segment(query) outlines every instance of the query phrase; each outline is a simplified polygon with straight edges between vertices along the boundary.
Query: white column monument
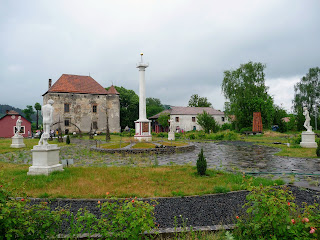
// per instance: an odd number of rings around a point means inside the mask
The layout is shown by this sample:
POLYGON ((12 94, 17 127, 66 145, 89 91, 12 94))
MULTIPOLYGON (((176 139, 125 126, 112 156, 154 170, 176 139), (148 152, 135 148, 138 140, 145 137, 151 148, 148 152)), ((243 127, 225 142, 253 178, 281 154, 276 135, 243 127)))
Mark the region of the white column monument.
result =
POLYGON ((315 134, 312 130, 312 126, 310 124, 310 119, 309 112, 306 106, 302 109, 304 110, 303 115, 304 115, 306 119, 304 125, 307 131, 304 131, 302 132, 300 146, 306 148, 317 148, 317 144, 315 141, 315 134))
POLYGON ((52 99, 49 99, 47 104, 43 106, 41 111, 43 118, 43 128, 44 132, 41 136, 39 143, 33 147, 32 152, 32 165, 29 169, 28 175, 48 175, 54 171, 63 171, 63 165, 59 163, 59 156, 60 148, 55 144, 48 144, 47 140, 50 136, 50 127, 52 123, 53 119, 53 112, 54 108, 52 106, 54 102, 52 99))
POLYGON ((22 120, 21 121, 21 116, 19 116, 16 122, 16 132, 15 132, 13 137, 12 138, 12 143, 10 147, 13 148, 21 148, 25 147, 25 145, 23 141, 23 137, 20 133, 22 120))
POLYGON ((175 140, 175 133, 173 127, 173 123, 174 121, 172 117, 169 121, 170 124, 169 127, 168 140, 175 140))
POLYGON ((150 65, 146 63, 143 63, 143 58, 142 60, 143 53, 141 53, 141 62, 137 63, 136 67, 139 68, 139 118, 135 123, 135 134, 134 138, 141 142, 142 141, 152 141, 151 128, 151 121, 146 118, 146 107, 145 86, 145 69, 150 65))

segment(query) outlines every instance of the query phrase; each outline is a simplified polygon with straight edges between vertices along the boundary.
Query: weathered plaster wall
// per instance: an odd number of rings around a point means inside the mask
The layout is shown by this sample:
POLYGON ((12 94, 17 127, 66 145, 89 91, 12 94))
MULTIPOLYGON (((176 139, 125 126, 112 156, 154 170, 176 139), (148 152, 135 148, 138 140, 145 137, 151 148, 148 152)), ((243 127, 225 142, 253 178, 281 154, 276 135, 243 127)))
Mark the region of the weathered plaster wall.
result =
MULTIPOLYGON (((109 128, 110 132, 119 132, 120 128, 120 106, 119 101, 119 97, 115 95, 110 96, 102 95, 82 94, 68 93, 48 93, 42 97, 45 105, 49 99, 54 100, 54 123, 61 122, 60 125, 63 132, 67 129, 71 132, 78 132, 77 126, 83 132, 89 132, 93 122, 97 122, 97 132, 106 132, 106 112, 105 110, 107 105, 112 108, 108 110, 108 114, 110 112, 113 114, 109 114, 109 128), (64 106, 65 102, 69 104, 69 112, 64 112, 64 106), (65 119, 69 119, 71 123, 70 126, 65 126, 65 119), (93 112, 93 105, 97 105, 97 112, 93 112), (76 126, 72 125, 75 124, 76 126)), ((53 129, 57 129, 59 124, 53 125, 53 129)))
MULTIPOLYGON (((196 128, 196 130, 202 130, 202 128, 197 122, 197 115, 170 115, 170 117, 174 120, 172 124, 173 124, 173 129, 175 130, 179 125, 179 128, 184 130, 185 131, 189 131, 193 130, 194 125, 196 128), (179 117, 179 122, 176 122, 176 117, 179 117), (192 122, 192 117, 195 117, 195 122, 192 122)), ((219 125, 221 125, 227 122, 228 122, 226 118, 225 117, 223 122, 221 118, 225 116, 223 115, 213 115, 214 118, 219 125)))

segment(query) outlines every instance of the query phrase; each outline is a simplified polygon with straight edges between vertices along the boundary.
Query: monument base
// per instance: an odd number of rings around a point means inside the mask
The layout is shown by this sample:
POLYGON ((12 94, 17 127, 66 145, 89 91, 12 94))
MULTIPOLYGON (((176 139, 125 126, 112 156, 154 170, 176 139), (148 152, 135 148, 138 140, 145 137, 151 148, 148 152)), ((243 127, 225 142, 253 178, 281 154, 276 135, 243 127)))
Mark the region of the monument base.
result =
POLYGON ((304 148, 317 148, 317 143, 315 141, 315 133, 313 132, 304 131, 301 136, 302 140, 300 143, 300 146, 304 148))
POLYGON ((151 128, 151 121, 146 119, 138 119, 140 120, 135 121, 135 134, 134 139, 140 141, 138 142, 142 142, 144 141, 148 142, 152 141, 151 128))
POLYGON ((12 144, 9 146, 12 148, 22 148, 26 146, 23 141, 23 136, 19 135, 17 136, 13 136, 12 139, 12 144))
POLYGON ((32 165, 29 169, 28 175, 49 175, 51 172, 56 171, 63 171, 63 165, 59 163, 59 156, 60 148, 56 145, 58 144, 48 144, 46 145, 37 145, 33 147, 32 152, 32 165))
POLYGON ((175 133, 173 132, 169 132, 168 135, 168 140, 175 140, 175 133))

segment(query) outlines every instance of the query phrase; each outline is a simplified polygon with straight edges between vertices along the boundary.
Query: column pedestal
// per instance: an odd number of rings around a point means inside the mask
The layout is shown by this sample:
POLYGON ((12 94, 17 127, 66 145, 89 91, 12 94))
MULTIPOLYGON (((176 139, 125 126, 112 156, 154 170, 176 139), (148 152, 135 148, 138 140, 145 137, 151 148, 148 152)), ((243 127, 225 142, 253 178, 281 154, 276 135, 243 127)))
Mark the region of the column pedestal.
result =
POLYGON ((151 121, 146 119, 147 120, 139 120, 135 121, 135 134, 134 139, 138 140, 139 142, 146 141, 152 141, 151 128, 151 121))
POLYGON ((169 132, 168 135, 168 140, 175 140, 175 133, 173 132, 169 132))
POLYGON ((315 141, 315 133, 313 132, 304 131, 301 136, 302 140, 300 143, 300 146, 304 148, 317 148, 317 143, 315 141))
POLYGON ((60 148, 56 145, 58 144, 48 144, 46 145, 37 145, 33 147, 32 152, 32 165, 29 169, 28 175, 49 175, 51 172, 56 171, 63 171, 63 165, 59 163, 59 156, 60 148))
POLYGON ((13 136, 12 139, 12 144, 9 146, 12 148, 22 148, 26 146, 23 141, 23 136, 19 135, 17 136, 13 136))

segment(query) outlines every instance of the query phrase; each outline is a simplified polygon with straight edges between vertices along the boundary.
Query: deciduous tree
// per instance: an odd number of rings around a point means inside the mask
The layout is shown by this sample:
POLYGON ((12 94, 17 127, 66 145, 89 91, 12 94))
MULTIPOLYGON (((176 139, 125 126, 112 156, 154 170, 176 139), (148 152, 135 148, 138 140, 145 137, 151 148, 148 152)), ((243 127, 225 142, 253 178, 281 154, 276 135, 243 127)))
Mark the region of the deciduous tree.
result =
POLYGON ((273 98, 267 93, 268 88, 265 84, 265 77, 264 70, 266 66, 260 63, 249 62, 245 64, 241 64, 239 68, 235 70, 229 70, 224 72, 224 77, 222 85, 222 90, 226 99, 230 100, 225 105, 225 113, 228 115, 235 115, 235 119, 236 127, 239 129, 252 126, 253 112, 261 112, 262 120, 265 129, 272 125, 274 109, 273 108, 273 98))
POLYGON ((202 112, 204 113, 197 115, 197 123, 203 128, 206 133, 209 133, 210 130, 214 132, 217 132, 219 130, 219 126, 213 117, 205 111, 202 112))
POLYGON ((188 106, 191 107, 211 107, 212 105, 208 100, 206 97, 201 97, 197 94, 193 94, 190 98, 189 103, 188 101, 188 106))
POLYGON ((32 106, 33 105, 28 105, 25 107, 27 108, 22 110, 25 116, 25 118, 31 122, 32 121, 31 119, 31 115, 34 114, 35 114, 35 112, 32 106))
POLYGON ((157 114, 163 111, 164 110, 164 106, 161 103, 160 99, 154 98, 146 98, 146 110, 147 118, 148 118, 157 114))
POLYGON ((164 128, 168 127, 169 126, 169 122, 168 121, 170 117, 170 114, 168 113, 164 113, 160 114, 160 115, 158 119, 158 123, 164 128))
POLYGON ((36 127, 38 130, 39 122, 39 112, 41 109, 41 104, 37 102, 36 104, 35 102, 34 108, 35 108, 37 112, 36 119, 36 127))

